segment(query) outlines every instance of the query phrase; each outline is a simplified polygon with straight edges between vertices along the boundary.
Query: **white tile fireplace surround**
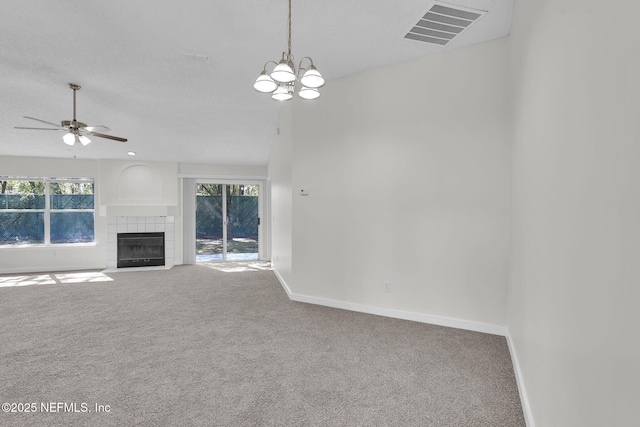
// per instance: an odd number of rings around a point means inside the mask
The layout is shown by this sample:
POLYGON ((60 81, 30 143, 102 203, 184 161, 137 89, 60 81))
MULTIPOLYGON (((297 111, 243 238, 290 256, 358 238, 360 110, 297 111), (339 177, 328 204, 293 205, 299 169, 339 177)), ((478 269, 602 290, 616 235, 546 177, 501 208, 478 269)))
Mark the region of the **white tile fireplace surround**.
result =
POLYGON ((168 268, 174 265, 175 244, 175 230, 174 226, 175 218, 172 216, 109 216, 107 219, 107 269, 117 269, 117 233, 124 233, 165 232, 165 264, 168 268))

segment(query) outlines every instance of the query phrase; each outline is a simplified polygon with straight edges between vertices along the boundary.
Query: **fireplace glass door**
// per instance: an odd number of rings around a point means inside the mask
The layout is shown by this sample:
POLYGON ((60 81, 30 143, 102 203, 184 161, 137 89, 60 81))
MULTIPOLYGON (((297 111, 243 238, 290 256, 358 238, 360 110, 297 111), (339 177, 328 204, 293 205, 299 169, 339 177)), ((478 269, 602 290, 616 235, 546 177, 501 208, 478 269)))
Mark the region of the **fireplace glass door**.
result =
POLYGON ((117 268, 156 266, 161 266, 165 264, 164 232, 151 232, 147 233, 117 233, 117 268))

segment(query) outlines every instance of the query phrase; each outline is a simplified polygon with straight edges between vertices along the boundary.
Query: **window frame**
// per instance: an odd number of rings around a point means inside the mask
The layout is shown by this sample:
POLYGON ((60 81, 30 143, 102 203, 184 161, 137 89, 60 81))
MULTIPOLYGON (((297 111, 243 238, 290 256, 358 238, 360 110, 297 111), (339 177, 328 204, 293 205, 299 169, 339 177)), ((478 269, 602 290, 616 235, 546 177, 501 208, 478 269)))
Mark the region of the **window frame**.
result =
POLYGON ((0 176, 0 181, 39 181, 44 183, 44 189, 45 205, 44 209, 0 209, 1 213, 19 213, 23 212, 34 213, 43 213, 44 219, 44 242, 40 243, 12 245, 6 245, 0 244, 0 248, 18 248, 41 247, 80 246, 94 246, 96 242, 95 224, 96 188, 94 177, 74 177, 70 178, 56 177, 33 177, 11 176, 0 176), (51 243, 51 213, 93 213, 93 240, 90 242, 75 242, 51 243), (51 209, 51 194, 50 183, 89 183, 93 184, 93 209, 51 209))

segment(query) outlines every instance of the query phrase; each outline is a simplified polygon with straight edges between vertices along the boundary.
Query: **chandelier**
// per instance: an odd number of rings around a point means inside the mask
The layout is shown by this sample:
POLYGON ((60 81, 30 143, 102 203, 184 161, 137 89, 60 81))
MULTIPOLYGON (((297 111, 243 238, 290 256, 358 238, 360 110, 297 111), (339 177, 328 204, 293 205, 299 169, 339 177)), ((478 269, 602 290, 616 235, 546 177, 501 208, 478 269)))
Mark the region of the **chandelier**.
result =
POLYGON ((313 60, 309 57, 302 58, 296 70, 291 47, 292 43, 291 34, 292 19, 291 10, 291 0, 289 0, 288 27, 288 52, 283 52, 281 62, 269 61, 264 65, 263 70, 254 83, 254 88, 258 91, 264 93, 272 93, 272 98, 281 101, 292 99, 297 81, 301 86, 298 92, 299 96, 304 99, 317 99, 320 95, 318 88, 322 87, 325 83, 325 80, 313 64, 313 60), (267 67, 271 64, 275 64, 275 66, 270 74, 267 74, 267 67), (307 68, 303 68, 304 61, 308 61, 307 68))

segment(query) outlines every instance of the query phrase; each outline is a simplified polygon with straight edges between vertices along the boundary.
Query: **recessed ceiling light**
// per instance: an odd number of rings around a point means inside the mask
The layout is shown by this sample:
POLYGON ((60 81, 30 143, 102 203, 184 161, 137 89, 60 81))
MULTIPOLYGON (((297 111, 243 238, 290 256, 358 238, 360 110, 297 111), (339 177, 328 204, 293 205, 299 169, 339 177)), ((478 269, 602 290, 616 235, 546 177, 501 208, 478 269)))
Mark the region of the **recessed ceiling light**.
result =
POLYGON ((130 151, 126 153, 131 156, 135 156, 136 154, 136 152, 130 151))

